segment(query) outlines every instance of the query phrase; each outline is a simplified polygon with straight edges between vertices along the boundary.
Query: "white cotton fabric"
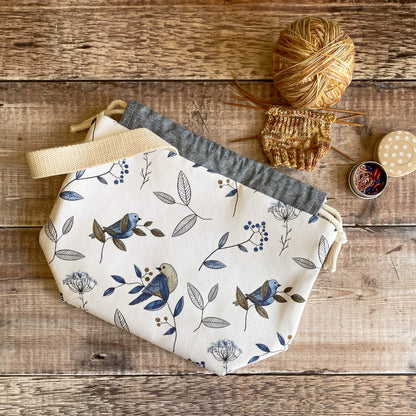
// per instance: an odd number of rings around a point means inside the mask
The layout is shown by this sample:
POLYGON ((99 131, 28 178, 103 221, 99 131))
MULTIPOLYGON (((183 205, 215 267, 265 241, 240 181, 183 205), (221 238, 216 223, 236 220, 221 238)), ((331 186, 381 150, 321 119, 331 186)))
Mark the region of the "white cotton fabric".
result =
MULTIPOLYGON (((287 349, 294 337, 307 299, 327 253, 338 234, 333 225, 325 219, 292 208, 262 193, 232 181, 167 150, 162 149, 146 154, 139 154, 117 164, 110 163, 67 175, 47 224, 40 233, 40 242, 64 301, 99 317, 159 346, 218 374, 223 375, 287 349), (94 219, 100 225, 107 240, 104 244, 92 236, 94 219), (109 227, 127 215, 129 220, 125 230, 109 227), (135 304, 130 304, 145 292, 151 287, 149 298, 135 304), (136 221, 134 215, 140 217, 135 227, 137 233, 125 237, 136 221), (159 293, 151 284, 156 277, 159 284, 159 293), (237 286, 245 298, 237 302, 237 286), (258 290, 266 283, 268 289, 258 290)), ((105 115, 90 130, 88 137, 96 139, 128 130, 105 115)))

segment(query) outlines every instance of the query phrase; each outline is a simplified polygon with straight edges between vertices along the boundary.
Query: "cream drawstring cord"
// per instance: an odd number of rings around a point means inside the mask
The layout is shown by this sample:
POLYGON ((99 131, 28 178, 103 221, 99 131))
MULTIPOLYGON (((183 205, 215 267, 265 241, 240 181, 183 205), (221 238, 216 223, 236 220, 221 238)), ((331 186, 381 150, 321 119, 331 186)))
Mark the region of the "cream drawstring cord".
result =
POLYGON ((108 116, 119 114, 123 114, 127 105, 127 103, 121 100, 114 100, 109 104, 107 108, 98 114, 89 118, 78 124, 70 126, 70 131, 73 132, 81 131, 89 128, 94 121, 98 118, 103 115, 108 116))
POLYGON ((324 268, 332 272, 336 272, 336 265, 337 261, 342 245, 347 242, 347 238, 343 228, 342 220, 341 216, 337 210, 327 205, 328 204, 323 204, 318 214, 320 216, 326 219, 336 227, 337 231, 337 236, 325 260, 324 264, 324 268))

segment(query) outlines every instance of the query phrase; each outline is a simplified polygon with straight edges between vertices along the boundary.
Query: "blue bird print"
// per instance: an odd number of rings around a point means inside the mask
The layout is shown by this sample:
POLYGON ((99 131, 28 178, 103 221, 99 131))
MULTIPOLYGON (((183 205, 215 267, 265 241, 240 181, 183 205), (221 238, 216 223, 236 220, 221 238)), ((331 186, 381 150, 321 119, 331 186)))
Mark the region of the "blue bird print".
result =
MULTIPOLYGON (((124 239, 129 237, 133 235, 134 231, 133 230, 136 226, 138 222, 141 218, 139 217, 137 213, 130 213, 125 215, 122 219, 107 227, 103 227, 104 232, 110 235, 111 237, 119 239, 124 239)), ((88 235, 92 238, 95 238, 94 234, 88 235)))
POLYGON ((129 304, 132 305, 143 302, 148 299, 152 296, 156 296, 162 299, 165 302, 160 302, 160 309, 165 305, 168 300, 170 294, 176 289, 178 282, 177 272, 172 265, 166 263, 162 263, 157 269, 161 272, 153 278, 150 282, 144 289, 140 296, 129 304))
MULTIPOLYGON (((276 294, 277 290, 281 285, 274 279, 272 279, 267 281, 260 287, 254 291, 250 294, 245 294, 245 298, 249 300, 254 304, 260 306, 266 306, 271 304, 274 300, 273 296, 276 294), (268 284, 267 291, 266 290, 266 283, 268 284)), ((236 300, 233 304, 238 305, 236 300)))

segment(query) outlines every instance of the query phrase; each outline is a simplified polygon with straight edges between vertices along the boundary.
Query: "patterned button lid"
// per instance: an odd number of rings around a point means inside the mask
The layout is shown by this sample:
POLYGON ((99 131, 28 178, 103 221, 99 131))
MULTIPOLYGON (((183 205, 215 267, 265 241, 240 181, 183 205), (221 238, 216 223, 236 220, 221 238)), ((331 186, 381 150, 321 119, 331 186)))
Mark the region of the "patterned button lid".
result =
POLYGON ((389 176, 394 177, 400 177, 408 174, 416 170, 416 137, 412 133, 405 131, 393 131, 382 138, 376 147, 375 152, 375 156, 386 170, 389 176))

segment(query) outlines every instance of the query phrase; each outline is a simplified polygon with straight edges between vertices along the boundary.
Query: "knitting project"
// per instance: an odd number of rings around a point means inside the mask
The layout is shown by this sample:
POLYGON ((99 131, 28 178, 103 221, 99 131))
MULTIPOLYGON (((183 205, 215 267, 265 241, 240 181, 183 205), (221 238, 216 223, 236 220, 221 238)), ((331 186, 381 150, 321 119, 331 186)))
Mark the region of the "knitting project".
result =
POLYGON ((334 114, 324 113, 303 109, 295 109, 276 105, 269 108, 266 113, 266 122, 261 134, 260 140, 266 155, 271 163, 275 166, 286 166, 291 168, 302 169, 312 171, 314 170, 318 161, 327 153, 331 146, 330 128, 337 118, 334 114))

